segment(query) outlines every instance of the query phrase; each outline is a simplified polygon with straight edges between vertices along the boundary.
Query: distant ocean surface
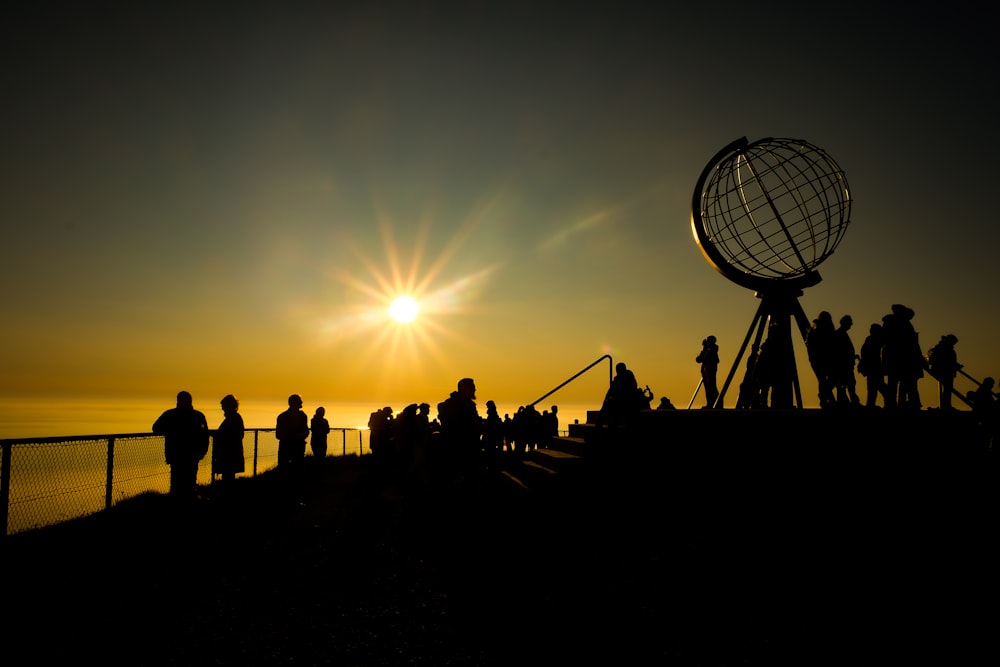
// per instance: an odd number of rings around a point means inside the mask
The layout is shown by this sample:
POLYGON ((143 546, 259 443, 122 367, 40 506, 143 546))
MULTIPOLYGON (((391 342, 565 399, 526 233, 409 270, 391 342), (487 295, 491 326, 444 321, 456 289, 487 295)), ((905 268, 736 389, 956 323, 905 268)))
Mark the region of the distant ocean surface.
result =
MULTIPOLYGON (((141 398, 100 399, 94 398, 12 399, 8 397, 0 401, 0 439, 97 435, 151 432, 152 422, 165 410, 174 406, 174 402, 141 398)), ((370 413, 386 405, 398 413, 405 405, 340 403, 312 404, 307 402, 303 409, 310 419, 319 405, 325 406, 327 418, 333 428, 366 428, 370 413)), ((247 428, 274 428, 277 414, 288 408, 284 402, 240 400, 240 410, 247 428)), ((585 423, 587 410, 596 410, 600 405, 563 405, 547 399, 537 406, 539 411, 550 409, 553 404, 559 406, 559 427, 562 432, 575 420, 585 423)), ((223 416, 217 401, 200 402, 195 396, 195 407, 206 415, 210 428, 218 428, 223 416)), ((501 418, 506 412, 513 416, 519 406, 497 403, 501 418)), ((481 416, 485 416, 485 399, 477 402, 481 416)), ((436 417, 436 407, 432 402, 431 417, 436 417)))

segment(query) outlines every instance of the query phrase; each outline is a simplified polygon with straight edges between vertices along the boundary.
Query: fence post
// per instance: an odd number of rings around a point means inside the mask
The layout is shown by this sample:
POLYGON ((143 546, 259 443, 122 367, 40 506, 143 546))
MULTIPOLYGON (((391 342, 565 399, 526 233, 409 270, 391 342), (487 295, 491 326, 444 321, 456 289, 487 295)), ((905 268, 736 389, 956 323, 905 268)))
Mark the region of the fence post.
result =
POLYGON ((114 453, 114 445, 115 439, 112 435, 108 440, 107 457, 106 482, 105 505, 105 509, 110 509, 112 502, 113 475, 114 453))
POLYGON ((253 466, 253 476, 256 477, 257 475, 258 449, 259 430, 255 428, 254 433, 254 443, 253 466))
POLYGON ((2 542, 6 536, 8 527, 11 460, 13 443, 5 442, 2 446, 2 456, 0 456, 0 524, 4 530, 0 534, 0 542, 2 542))
POLYGON ((342 429, 342 456, 346 456, 346 429, 342 429))

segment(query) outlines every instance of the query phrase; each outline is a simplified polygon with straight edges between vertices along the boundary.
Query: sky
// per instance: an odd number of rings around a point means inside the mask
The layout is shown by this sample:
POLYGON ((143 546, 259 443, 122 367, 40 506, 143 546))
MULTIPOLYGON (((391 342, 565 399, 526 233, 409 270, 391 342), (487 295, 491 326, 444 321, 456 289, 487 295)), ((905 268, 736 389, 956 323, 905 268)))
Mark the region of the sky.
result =
MULTIPOLYGON (((42 2, 7 10, 0 32, 3 53, 0 170, 0 307, 0 397, 172 397, 182 388, 214 404, 225 393, 262 400, 300 392, 305 399, 395 405, 444 399, 462 376, 476 378, 480 406, 488 399, 515 405, 531 402, 605 354, 632 367, 641 385, 685 408, 700 378, 696 357, 707 334, 720 344, 720 386, 757 309, 756 295, 721 276, 704 260, 691 231, 691 199, 696 180, 713 154, 738 138, 801 138, 827 151, 845 172, 853 200, 850 226, 835 253, 818 268, 823 280, 799 299, 810 319, 821 310, 853 315, 855 347, 895 302, 910 306, 925 351, 947 332, 957 335, 959 359, 974 377, 998 376, 995 183, 1000 177, 996 113, 998 59, 986 6, 968 4, 788 3, 567 3, 511 2, 166 3, 42 2), (390 300, 406 293, 421 309, 406 326, 388 317, 390 300)), ((603 363, 545 401, 599 405, 609 376, 603 363)), ((797 356, 806 407, 817 405, 815 385, 798 340, 797 356)), ((923 381, 924 403, 934 405, 936 388, 923 381)))

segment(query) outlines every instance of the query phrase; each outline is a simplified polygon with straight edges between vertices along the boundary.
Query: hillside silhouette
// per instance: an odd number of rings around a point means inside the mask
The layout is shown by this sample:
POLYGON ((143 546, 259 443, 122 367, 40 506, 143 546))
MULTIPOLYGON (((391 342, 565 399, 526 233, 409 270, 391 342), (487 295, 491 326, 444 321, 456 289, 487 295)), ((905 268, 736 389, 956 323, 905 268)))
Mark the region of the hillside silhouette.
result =
POLYGON ((692 665, 765 664, 885 664, 919 656, 964 657, 967 665, 996 654, 991 641, 997 580, 992 548, 997 494, 988 458, 975 452, 942 458, 938 449, 853 445, 835 452, 823 437, 808 447, 763 448, 760 442, 730 442, 720 436, 709 445, 610 443, 594 451, 576 471, 527 490, 496 471, 472 489, 417 493, 379 469, 371 457, 327 458, 306 491, 303 504, 287 502, 273 474, 236 481, 225 498, 209 487, 192 507, 177 508, 167 496, 150 495, 126 501, 99 515, 8 537, 4 545, 4 654, 30 656, 32 662, 67 660, 138 665, 211 664, 497 665, 575 660, 692 665))

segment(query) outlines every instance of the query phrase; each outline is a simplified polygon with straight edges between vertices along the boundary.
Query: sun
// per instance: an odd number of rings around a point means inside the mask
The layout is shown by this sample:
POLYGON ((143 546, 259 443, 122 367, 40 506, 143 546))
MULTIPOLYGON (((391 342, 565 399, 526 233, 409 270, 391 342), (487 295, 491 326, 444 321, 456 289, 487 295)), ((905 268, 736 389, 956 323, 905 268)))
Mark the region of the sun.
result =
POLYGON ((443 368, 451 366, 456 346, 476 344, 462 337, 458 318, 474 313, 482 290, 500 268, 499 263, 473 265, 471 272, 459 271, 451 265, 465 240, 479 224, 479 218, 474 216, 462 224, 462 230, 443 235, 443 245, 429 261, 426 248, 432 243, 430 218, 421 220, 404 242, 397 241, 395 235, 398 225, 387 218, 377 220, 384 258, 370 254, 362 243, 373 241, 369 237, 344 239, 342 243, 354 257, 329 268, 330 277, 348 289, 348 301, 338 306, 338 316, 321 319, 320 326, 325 344, 358 342, 350 361, 370 377, 375 366, 380 364, 384 381, 401 376, 420 377, 427 367, 443 368))
POLYGON ((390 317, 398 323, 403 324, 410 324, 415 320, 420 310, 420 306, 417 300, 411 296, 407 295, 402 295, 394 299, 389 306, 388 313, 390 317))

